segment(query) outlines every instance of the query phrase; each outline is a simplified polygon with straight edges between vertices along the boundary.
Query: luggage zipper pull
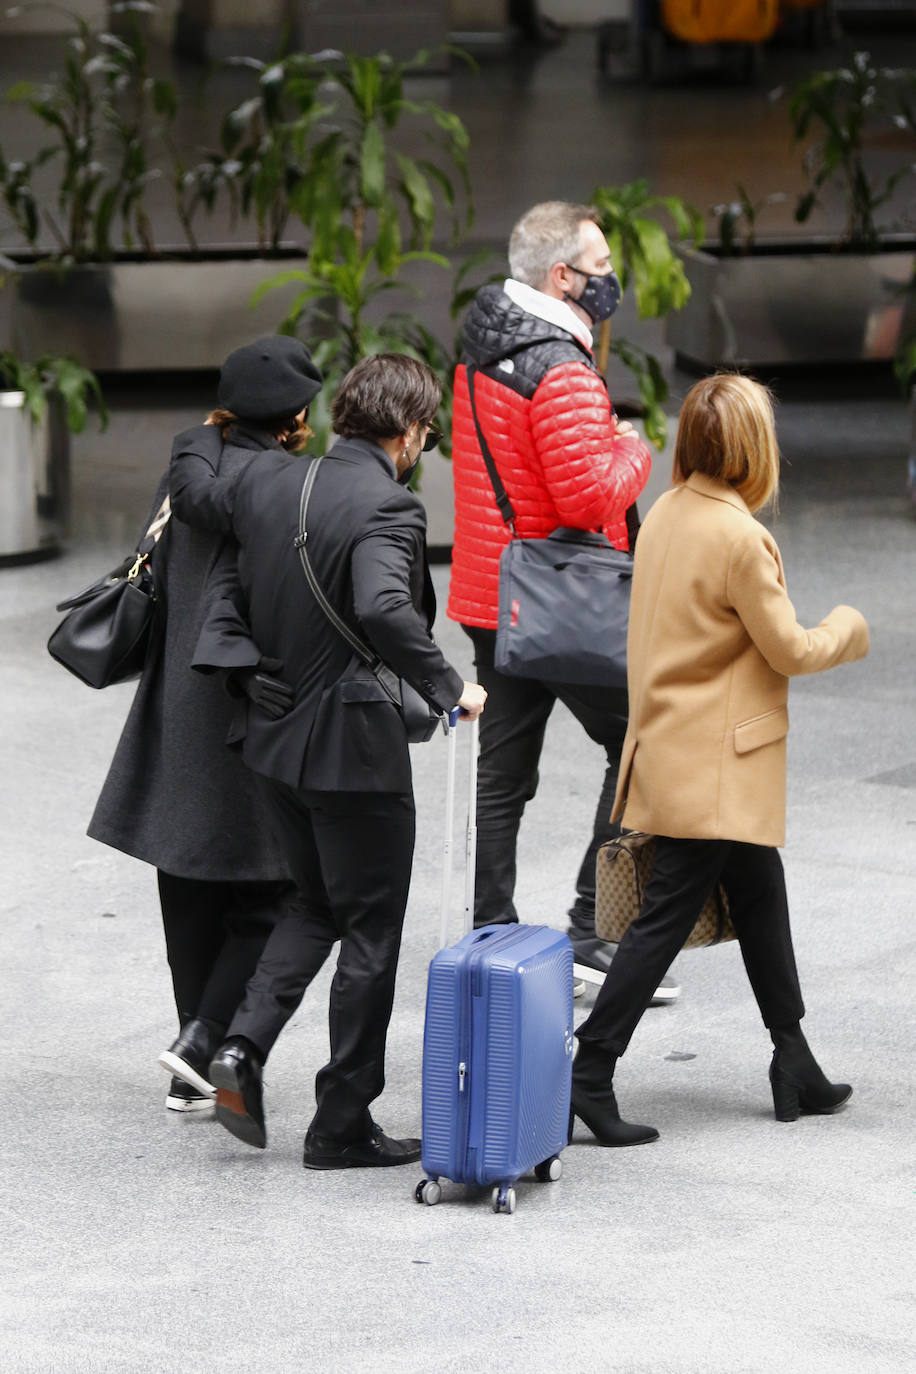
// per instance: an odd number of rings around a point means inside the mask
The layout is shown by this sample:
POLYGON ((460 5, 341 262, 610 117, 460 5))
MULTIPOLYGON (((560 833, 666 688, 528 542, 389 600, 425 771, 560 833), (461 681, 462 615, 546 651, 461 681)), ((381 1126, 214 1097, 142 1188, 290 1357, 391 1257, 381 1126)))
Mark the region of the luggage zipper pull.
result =
POLYGON ((459 1093, 463 1093, 465 1090, 465 1083, 467 1070, 465 1062, 461 1062, 458 1067, 459 1093))

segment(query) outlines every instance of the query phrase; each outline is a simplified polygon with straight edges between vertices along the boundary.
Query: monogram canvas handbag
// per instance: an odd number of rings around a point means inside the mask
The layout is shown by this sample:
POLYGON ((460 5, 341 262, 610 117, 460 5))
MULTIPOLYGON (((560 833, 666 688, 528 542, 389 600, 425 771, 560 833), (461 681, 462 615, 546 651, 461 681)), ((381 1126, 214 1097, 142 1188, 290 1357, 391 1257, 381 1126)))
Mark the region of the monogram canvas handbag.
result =
MULTIPOLYGON (((651 870, 655 847, 655 837, 638 831, 625 833, 601 846, 596 860, 596 933, 600 939, 613 943, 619 943, 625 931, 638 915, 651 870)), ((684 949, 713 945, 737 938, 729 916, 728 899, 723 887, 719 883, 704 905, 693 929, 684 944, 684 949)))

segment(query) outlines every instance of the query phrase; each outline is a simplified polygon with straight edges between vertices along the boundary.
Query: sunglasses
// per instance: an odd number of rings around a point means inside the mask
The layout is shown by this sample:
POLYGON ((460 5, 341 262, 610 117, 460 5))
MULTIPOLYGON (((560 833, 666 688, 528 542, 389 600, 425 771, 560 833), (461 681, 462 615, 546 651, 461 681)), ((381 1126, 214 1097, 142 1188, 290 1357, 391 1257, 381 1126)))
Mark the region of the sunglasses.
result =
POLYGON ((437 428, 430 426, 425 440, 422 446, 422 451, 427 452, 432 450, 441 442, 443 435, 437 428))

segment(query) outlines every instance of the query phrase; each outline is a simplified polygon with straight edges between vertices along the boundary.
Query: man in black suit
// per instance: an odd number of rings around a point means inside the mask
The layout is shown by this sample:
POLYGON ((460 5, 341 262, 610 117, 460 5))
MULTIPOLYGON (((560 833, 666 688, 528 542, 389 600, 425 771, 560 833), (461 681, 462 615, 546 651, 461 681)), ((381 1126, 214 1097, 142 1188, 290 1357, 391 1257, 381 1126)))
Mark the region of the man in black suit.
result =
MULTIPOLYGON (((214 600, 193 661, 198 669, 224 669, 246 692, 231 738, 259 779, 266 807, 302 899, 275 928, 211 1069, 219 1120, 238 1137, 260 1148, 267 1144, 261 1090, 261 1065, 337 939, 342 945, 329 999, 331 1060, 316 1076, 317 1109, 305 1139, 304 1164, 312 1169, 401 1164, 419 1159, 419 1140, 392 1140, 373 1122, 369 1107, 384 1085, 384 1051, 412 861, 415 826, 409 753, 403 719, 375 675, 363 665, 321 607, 305 578, 298 551, 300 494, 310 462, 287 454, 258 427, 267 406, 276 406, 270 357, 250 356, 241 367, 225 365, 235 383, 220 388, 220 400, 240 420, 227 430, 226 442, 264 448, 228 489, 207 467, 215 437, 203 428, 178 437, 171 478, 173 508, 180 519, 233 532, 239 549, 215 578, 214 600), (279 666, 290 689, 289 710, 274 677, 279 666)), ((439 383, 427 366, 403 355, 383 355, 362 361, 344 381, 332 407, 337 440, 317 472, 308 510, 307 552, 328 603, 398 677, 405 679, 440 713, 458 706, 469 719, 480 714, 486 693, 449 666, 429 633, 436 606, 425 556, 425 510, 403 483, 420 457, 439 403, 439 383)))

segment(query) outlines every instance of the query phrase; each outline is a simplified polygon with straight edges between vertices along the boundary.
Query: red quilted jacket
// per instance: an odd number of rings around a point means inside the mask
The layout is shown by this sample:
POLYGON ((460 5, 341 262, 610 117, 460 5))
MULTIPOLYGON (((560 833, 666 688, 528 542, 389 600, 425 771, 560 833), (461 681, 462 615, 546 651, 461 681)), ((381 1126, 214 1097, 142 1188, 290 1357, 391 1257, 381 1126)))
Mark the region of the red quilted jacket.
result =
POLYGON ((560 526, 603 531, 617 548, 627 548, 626 511, 647 483, 651 462, 648 446, 635 434, 617 435, 608 394, 590 353, 572 334, 521 309, 497 286, 480 290, 463 329, 464 361, 456 370, 453 421, 453 474, 455 497, 455 533, 447 616, 463 624, 495 629, 497 624, 499 556, 511 536, 497 508, 493 489, 480 451, 468 394, 466 364, 477 366, 474 384, 478 419, 516 515, 516 533, 523 538, 543 537, 560 526))

